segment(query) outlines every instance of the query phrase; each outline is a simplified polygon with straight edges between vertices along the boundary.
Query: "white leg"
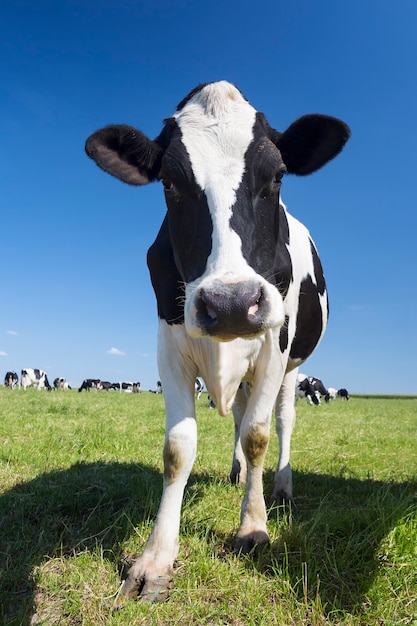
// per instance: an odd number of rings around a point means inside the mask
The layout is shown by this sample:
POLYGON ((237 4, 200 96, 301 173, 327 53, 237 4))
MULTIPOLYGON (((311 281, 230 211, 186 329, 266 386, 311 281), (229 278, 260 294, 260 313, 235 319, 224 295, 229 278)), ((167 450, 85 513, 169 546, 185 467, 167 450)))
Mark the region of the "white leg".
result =
POLYGON ((194 395, 195 373, 186 360, 171 343, 169 330, 165 334, 164 341, 158 351, 158 359, 166 409, 166 434, 163 454, 164 462, 164 486, 158 513, 152 530, 143 552, 130 569, 121 594, 130 598, 137 596, 147 601, 161 601, 166 599, 171 583, 174 562, 178 553, 180 518, 183 493, 194 462, 196 453, 197 431, 195 417, 194 395))
POLYGON ((271 499, 274 501, 292 501, 292 473, 290 463, 290 450, 291 438, 295 422, 295 388, 298 371, 298 367, 285 375, 278 396, 276 404, 276 429, 279 440, 279 455, 277 468, 274 480, 273 490, 271 499))

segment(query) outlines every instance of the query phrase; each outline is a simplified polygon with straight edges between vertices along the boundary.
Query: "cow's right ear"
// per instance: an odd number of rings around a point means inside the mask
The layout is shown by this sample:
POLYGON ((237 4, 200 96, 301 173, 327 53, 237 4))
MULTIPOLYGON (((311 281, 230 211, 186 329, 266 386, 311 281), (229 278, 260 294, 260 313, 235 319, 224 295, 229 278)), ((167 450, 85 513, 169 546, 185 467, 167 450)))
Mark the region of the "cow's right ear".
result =
POLYGON ((144 185, 156 180, 160 167, 163 151, 162 147, 134 128, 126 125, 111 125, 97 131, 88 138, 85 145, 85 149, 88 156, 93 159, 100 168, 126 183, 133 185, 144 185))

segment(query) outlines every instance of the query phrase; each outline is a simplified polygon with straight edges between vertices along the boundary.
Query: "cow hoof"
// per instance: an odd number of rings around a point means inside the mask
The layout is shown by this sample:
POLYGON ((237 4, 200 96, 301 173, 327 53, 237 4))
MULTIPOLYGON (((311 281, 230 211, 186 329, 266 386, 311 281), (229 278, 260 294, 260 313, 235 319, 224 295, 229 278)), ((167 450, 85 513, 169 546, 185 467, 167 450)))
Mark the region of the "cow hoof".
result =
POLYGON ((129 575, 125 581, 121 590, 122 601, 123 603, 123 599, 133 599, 137 598, 144 602, 163 602, 167 600, 170 591, 172 587, 172 576, 159 576, 156 578, 147 580, 145 577, 136 578, 133 576, 129 575))
POLYGON ((294 502, 292 497, 293 496, 288 493, 282 490, 278 491, 274 491, 271 496, 270 500, 270 504, 273 505, 286 505, 293 504, 294 502))
POLYGON ((267 533, 263 531, 257 531, 241 537, 239 536, 236 538, 235 547, 237 553, 246 555, 252 553, 257 557, 258 557, 263 550, 265 548, 269 545, 270 541, 267 533))

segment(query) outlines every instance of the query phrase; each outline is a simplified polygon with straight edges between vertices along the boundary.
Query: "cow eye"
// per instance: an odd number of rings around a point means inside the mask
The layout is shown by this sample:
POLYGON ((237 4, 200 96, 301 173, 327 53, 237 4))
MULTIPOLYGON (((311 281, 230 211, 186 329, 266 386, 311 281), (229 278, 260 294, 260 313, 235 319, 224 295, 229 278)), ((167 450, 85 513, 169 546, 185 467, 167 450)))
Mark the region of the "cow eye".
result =
POLYGON ((169 179, 163 178, 162 178, 161 182, 162 182, 164 189, 164 190, 168 192, 176 190, 175 189, 173 184, 169 179))

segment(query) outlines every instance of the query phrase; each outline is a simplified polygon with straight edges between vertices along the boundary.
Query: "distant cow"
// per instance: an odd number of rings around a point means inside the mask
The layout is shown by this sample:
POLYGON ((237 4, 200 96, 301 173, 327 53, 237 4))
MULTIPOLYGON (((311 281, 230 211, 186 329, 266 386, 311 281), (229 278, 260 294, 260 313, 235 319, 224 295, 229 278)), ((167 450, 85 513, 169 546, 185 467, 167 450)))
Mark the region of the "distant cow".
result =
POLYGON ((112 383, 108 381, 104 381, 100 380, 97 384, 96 387, 97 391, 105 390, 108 391, 111 389, 115 389, 118 387, 118 383, 112 383))
POLYGON ((349 400, 350 397, 348 392, 347 389, 343 388, 341 389, 339 389, 337 393, 337 396, 343 398, 341 399, 349 400))
POLYGON ((328 391, 321 380, 317 378, 313 377, 308 377, 309 382, 312 387, 314 391, 314 393, 318 401, 317 404, 320 405, 321 403, 321 397, 326 397, 328 393, 328 391))
POLYGON ((195 385, 195 395, 196 399, 200 399, 201 396, 204 389, 204 386, 202 382, 199 378, 196 378, 195 385))
POLYGON ((8 371, 5 376, 4 383, 5 386, 8 387, 13 390, 18 384, 18 376, 16 372, 12 371, 8 371))
POLYGON ((327 393, 325 396, 325 402, 327 403, 331 400, 335 399, 337 396, 337 391, 336 389, 332 387, 328 387, 327 392, 327 393))
POLYGON ((55 390, 60 389, 71 389, 71 388, 65 378, 59 377, 58 377, 54 379, 53 384, 55 390))
POLYGON ((301 397, 305 397, 308 404, 315 404, 316 406, 320 405, 320 401, 315 389, 313 385, 310 381, 310 378, 303 374, 298 374, 297 378, 295 396, 295 400, 301 397))
POLYGON ((36 387, 40 390, 45 388, 49 391, 51 387, 49 382, 45 371, 38 369, 27 368, 21 370, 21 385, 25 391, 30 386, 36 387))
POLYGON ((91 389, 93 389, 98 390, 98 386, 100 383, 100 379, 84 379, 84 380, 78 390, 80 393, 84 388, 87 392, 91 389))
POLYGON ((269 439, 272 412, 276 405, 276 425, 280 438, 280 451, 272 498, 291 500, 290 441, 295 418, 294 397, 297 368, 314 350, 326 328, 328 314, 327 291, 318 252, 306 228, 288 213, 279 196, 285 174, 308 175, 318 170, 339 153, 351 133, 341 120, 318 114, 302 116, 281 133, 270 126, 264 114, 256 110, 234 85, 221 81, 197 86, 182 100, 154 141, 129 125, 113 125, 97 131, 86 141, 86 153, 104 170, 128 184, 143 185, 158 180, 163 184, 167 211, 156 239, 148 252, 148 265, 156 297, 159 320, 158 341, 158 363, 166 407, 166 433, 164 451, 164 489, 156 521, 143 553, 130 569, 121 594, 154 600, 166 597, 178 552, 181 502, 196 455, 195 378, 201 376, 221 415, 234 413, 236 441, 231 480, 247 480, 235 545, 238 551, 249 552, 268 543, 266 506, 263 497, 262 470, 269 439), (250 397, 240 385, 242 381, 253 381, 250 397))
POLYGON ((133 392, 138 393, 140 390, 140 383, 126 382, 120 382, 118 383, 114 383, 113 386, 114 389, 118 389, 120 392, 125 391, 123 392, 131 393, 133 392))

